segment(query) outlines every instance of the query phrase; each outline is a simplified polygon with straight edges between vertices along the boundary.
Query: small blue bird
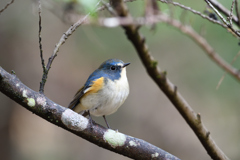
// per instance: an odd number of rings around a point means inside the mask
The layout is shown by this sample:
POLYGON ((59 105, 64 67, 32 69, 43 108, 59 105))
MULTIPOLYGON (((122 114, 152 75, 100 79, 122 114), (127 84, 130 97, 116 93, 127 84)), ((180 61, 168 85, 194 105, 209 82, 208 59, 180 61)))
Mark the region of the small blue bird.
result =
POLYGON ((116 112, 119 107, 124 103, 129 94, 129 86, 126 74, 126 67, 131 63, 125 63, 118 59, 109 59, 101 64, 100 67, 91 74, 83 87, 80 89, 78 91, 69 105, 68 108, 72 109, 72 110, 85 116, 89 115, 89 119, 92 126, 92 120, 91 115, 98 116, 103 116, 108 128, 110 128, 106 119, 105 116, 116 112))

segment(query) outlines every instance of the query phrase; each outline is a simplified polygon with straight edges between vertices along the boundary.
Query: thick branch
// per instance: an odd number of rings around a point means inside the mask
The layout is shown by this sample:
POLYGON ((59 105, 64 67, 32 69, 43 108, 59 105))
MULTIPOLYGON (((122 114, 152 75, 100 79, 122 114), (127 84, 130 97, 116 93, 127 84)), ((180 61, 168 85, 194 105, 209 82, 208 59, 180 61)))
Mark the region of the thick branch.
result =
MULTIPOLYGON (((165 94, 177 109, 189 125, 193 130, 205 148, 208 153, 213 159, 218 160, 224 160, 228 159, 227 157, 216 144, 210 135, 210 132, 206 128, 202 122, 199 113, 198 117, 191 107, 177 90, 177 87, 172 84, 169 79, 166 78, 166 72, 163 72, 158 68, 157 63, 151 55, 145 42, 145 39, 140 34, 137 27, 133 25, 123 26, 123 27, 128 38, 134 46, 139 56, 147 70, 148 73, 157 84, 159 87, 165 94)), ((115 3, 114 7, 115 7, 117 12, 119 16, 124 17, 130 17, 126 8, 125 4, 120 0, 114 0, 111 2, 115 3)))
POLYGON ((93 129, 86 118, 69 109, 63 107, 57 104, 41 94, 32 90, 23 84, 14 74, 10 74, 0 67, 0 91, 30 111, 48 121, 62 128, 99 146, 109 150, 134 159, 145 160, 152 159, 167 160, 179 160, 178 158, 159 148, 147 142, 140 139, 135 138, 110 129, 107 129, 93 122, 93 129))

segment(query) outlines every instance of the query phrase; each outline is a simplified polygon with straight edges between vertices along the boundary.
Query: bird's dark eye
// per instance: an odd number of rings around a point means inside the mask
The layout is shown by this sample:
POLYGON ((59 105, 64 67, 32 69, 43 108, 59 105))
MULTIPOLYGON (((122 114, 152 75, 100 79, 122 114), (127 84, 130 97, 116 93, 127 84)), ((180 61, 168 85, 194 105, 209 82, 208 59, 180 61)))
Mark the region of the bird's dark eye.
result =
POLYGON ((114 70, 117 68, 115 66, 110 66, 112 67, 109 69, 114 70))

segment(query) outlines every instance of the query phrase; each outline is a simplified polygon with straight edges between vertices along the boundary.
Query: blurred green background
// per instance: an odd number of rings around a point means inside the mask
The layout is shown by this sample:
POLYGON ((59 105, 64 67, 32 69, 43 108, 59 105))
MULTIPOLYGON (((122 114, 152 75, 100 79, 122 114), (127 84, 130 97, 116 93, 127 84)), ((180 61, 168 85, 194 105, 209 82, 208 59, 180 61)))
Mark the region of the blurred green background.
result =
MULTIPOLYGON (((130 95, 121 108, 114 114, 107 117, 109 124, 113 129, 117 129, 121 132, 144 140, 157 146, 184 160, 207 160, 211 159, 193 132, 171 103, 147 74, 137 54, 132 45, 127 39, 122 28, 108 28, 85 25, 80 27, 74 33, 60 49, 58 55, 54 61, 45 87, 45 95, 62 106, 67 106, 78 89, 83 85, 90 74, 105 60, 111 58, 118 58, 126 62, 131 62, 127 69, 127 73, 130 85, 130 95)), ((240 128, 239 124, 240 118, 240 95, 239 82, 227 74, 218 91, 215 89, 224 71, 211 61, 201 48, 194 43, 191 39, 167 24, 159 23, 153 31, 148 27, 143 27, 139 30, 146 37, 146 41, 152 54, 159 63, 160 68, 167 71, 168 78, 177 86, 179 91, 196 112, 201 114, 203 122, 211 133, 211 135, 221 149, 233 160, 240 159, 240 128)), ((0 159, 23 160, 77 160, 104 159, 125 160, 130 159, 101 148, 58 127, 51 124, 28 111, 14 102, 4 95, 0 93, 0 159)), ((33 90, 38 91, 42 73, 38 42, 38 17, 36 4, 29 0, 18 0, 0 15, 0 66, 9 72, 13 69, 21 81, 33 90)), ((224 59, 230 63, 239 50, 238 40, 223 28, 202 19, 197 16, 187 12, 185 18, 185 22, 190 24, 198 32, 204 30, 204 37, 224 59)), ((70 25, 66 24, 48 9, 43 8, 42 15, 42 36, 44 56, 46 62, 52 53, 55 45, 70 25)), ((131 13, 136 16, 142 16, 144 12, 144 1, 137 1, 128 3, 131 13)), ((183 0, 181 3, 203 12, 206 6, 204 1, 183 0)), ((174 17, 178 20, 182 10, 174 7, 174 17)), ((161 10, 167 13, 169 8, 159 2, 161 10)), ((240 68, 240 57, 233 63, 236 68, 240 68)), ((105 126, 103 119, 94 117, 95 121, 105 126)), ((229 9, 232 2, 220 0, 229 9)), ((4 7, 9 0, 1 0, 0 8, 4 7)), ((60 4, 60 9, 64 9, 60 4)))

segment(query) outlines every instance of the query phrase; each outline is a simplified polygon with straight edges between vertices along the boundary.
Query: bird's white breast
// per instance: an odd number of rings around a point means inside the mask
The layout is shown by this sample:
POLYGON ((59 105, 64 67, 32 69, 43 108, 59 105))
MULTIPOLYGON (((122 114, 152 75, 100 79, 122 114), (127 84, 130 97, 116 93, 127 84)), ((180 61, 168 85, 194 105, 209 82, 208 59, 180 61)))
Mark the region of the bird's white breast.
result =
POLYGON ((117 110, 124 102, 129 94, 129 86, 126 74, 126 70, 127 69, 123 68, 121 73, 121 77, 119 80, 115 80, 113 81, 109 79, 105 83, 103 89, 102 89, 97 93, 96 93, 89 95, 81 101, 82 105, 88 108, 89 109, 91 114, 95 116, 98 116, 109 115, 117 111, 117 110))

